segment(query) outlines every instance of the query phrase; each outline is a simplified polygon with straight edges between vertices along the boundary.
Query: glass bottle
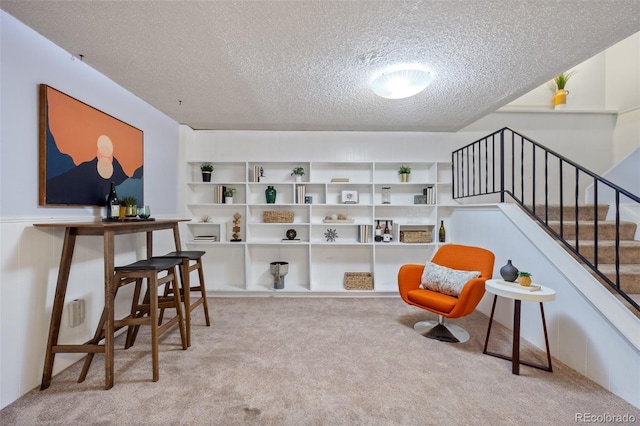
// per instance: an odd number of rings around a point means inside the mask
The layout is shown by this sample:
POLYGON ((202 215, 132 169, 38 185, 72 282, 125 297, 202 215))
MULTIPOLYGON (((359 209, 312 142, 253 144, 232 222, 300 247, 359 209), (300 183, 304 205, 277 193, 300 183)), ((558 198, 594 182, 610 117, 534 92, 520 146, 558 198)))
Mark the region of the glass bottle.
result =
POLYGON ((119 200, 116 193, 115 186, 114 182, 110 182, 110 191, 108 195, 107 200, 106 207, 107 219, 115 219, 119 218, 119 200))
POLYGON ((380 221, 378 219, 377 221, 375 231, 375 236, 374 240, 377 242, 383 241, 382 240, 382 229, 380 225, 380 221))
POLYGON ((441 223, 439 230, 439 242, 445 242, 446 238, 446 231, 442 220, 441 223))
POLYGON ((383 242, 390 242, 391 240, 391 235, 390 228, 387 220, 385 223, 385 226, 383 234, 383 242))

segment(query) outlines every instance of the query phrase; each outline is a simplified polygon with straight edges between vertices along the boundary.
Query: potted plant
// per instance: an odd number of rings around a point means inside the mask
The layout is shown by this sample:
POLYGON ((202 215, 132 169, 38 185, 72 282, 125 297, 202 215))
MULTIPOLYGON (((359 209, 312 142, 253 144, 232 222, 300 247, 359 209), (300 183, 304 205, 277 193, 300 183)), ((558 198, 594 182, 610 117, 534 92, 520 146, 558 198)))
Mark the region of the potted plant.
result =
POLYGON ((224 192, 225 199, 225 203, 228 204, 233 204, 233 199, 236 189, 234 188, 227 187, 224 192))
POLYGON ((121 204, 121 216, 128 217, 134 217, 137 215, 137 211, 136 206, 137 202, 136 198, 129 196, 125 196, 120 200, 121 204))
POLYGON ((411 173, 411 166, 401 165, 398 171, 399 174, 401 179, 401 182, 408 182, 410 173, 411 173))
POLYGON ((531 276, 532 274, 528 272, 519 272, 518 275, 518 281, 521 286, 527 286, 525 287, 531 286, 532 282, 531 276))
POLYGON ((296 182, 300 182, 305 173, 303 167, 296 167, 292 169, 291 176, 294 176, 296 181, 296 182))
POLYGON ((561 73, 555 77, 550 83, 550 88, 555 94, 553 99, 553 103, 554 109, 563 109, 566 105, 566 98, 569 93, 565 88, 568 81, 574 74, 575 70, 573 71, 565 72, 561 73))
POLYGON ((200 167, 201 169, 203 182, 210 182, 211 180, 211 175, 214 169, 213 164, 211 163, 202 163, 200 167))

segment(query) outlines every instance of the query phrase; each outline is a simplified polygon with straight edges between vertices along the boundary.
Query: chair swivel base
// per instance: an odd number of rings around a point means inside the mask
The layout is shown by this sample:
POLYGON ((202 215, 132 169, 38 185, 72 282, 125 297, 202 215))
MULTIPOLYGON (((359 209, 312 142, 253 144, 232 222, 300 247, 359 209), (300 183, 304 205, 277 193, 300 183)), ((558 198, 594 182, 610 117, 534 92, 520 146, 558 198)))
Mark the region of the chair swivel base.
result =
POLYGON ((469 340, 470 336, 468 332, 459 326, 452 324, 445 324, 435 320, 429 320, 427 321, 420 321, 414 325, 414 330, 425 337, 445 342, 456 343, 463 343, 469 340))

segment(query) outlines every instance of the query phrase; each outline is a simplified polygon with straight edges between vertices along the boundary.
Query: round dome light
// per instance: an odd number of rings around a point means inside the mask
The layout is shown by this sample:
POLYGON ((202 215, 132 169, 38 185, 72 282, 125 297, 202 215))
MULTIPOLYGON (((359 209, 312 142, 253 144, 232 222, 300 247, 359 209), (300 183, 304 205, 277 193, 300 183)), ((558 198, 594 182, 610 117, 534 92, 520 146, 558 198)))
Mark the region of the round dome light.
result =
POLYGON ((400 68, 394 68, 386 70, 377 75, 371 82, 370 87, 376 95, 389 99, 399 99, 413 96, 421 92, 428 86, 432 79, 430 72, 425 69, 415 66, 407 66, 400 68))

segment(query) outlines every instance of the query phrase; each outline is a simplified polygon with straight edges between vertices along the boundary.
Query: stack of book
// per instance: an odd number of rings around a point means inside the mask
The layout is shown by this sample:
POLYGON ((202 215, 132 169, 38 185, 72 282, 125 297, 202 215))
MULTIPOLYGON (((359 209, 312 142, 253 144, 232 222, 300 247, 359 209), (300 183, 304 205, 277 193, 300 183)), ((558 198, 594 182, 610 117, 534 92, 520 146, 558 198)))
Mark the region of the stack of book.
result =
POLYGON ((423 194, 426 198, 426 204, 434 204, 436 203, 435 194, 435 189, 433 185, 430 185, 423 189, 423 194))
POLYGON ((333 183, 347 183, 349 182, 349 178, 337 177, 336 178, 332 178, 331 181, 333 183))
POLYGON ((217 237, 214 235, 200 235, 194 237, 194 241, 204 241, 213 242, 217 241, 217 237))
POLYGON ((214 186, 214 203, 219 203, 217 204, 223 203, 225 202, 225 198, 224 194, 226 189, 226 186, 222 185, 218 185, 214 186))

